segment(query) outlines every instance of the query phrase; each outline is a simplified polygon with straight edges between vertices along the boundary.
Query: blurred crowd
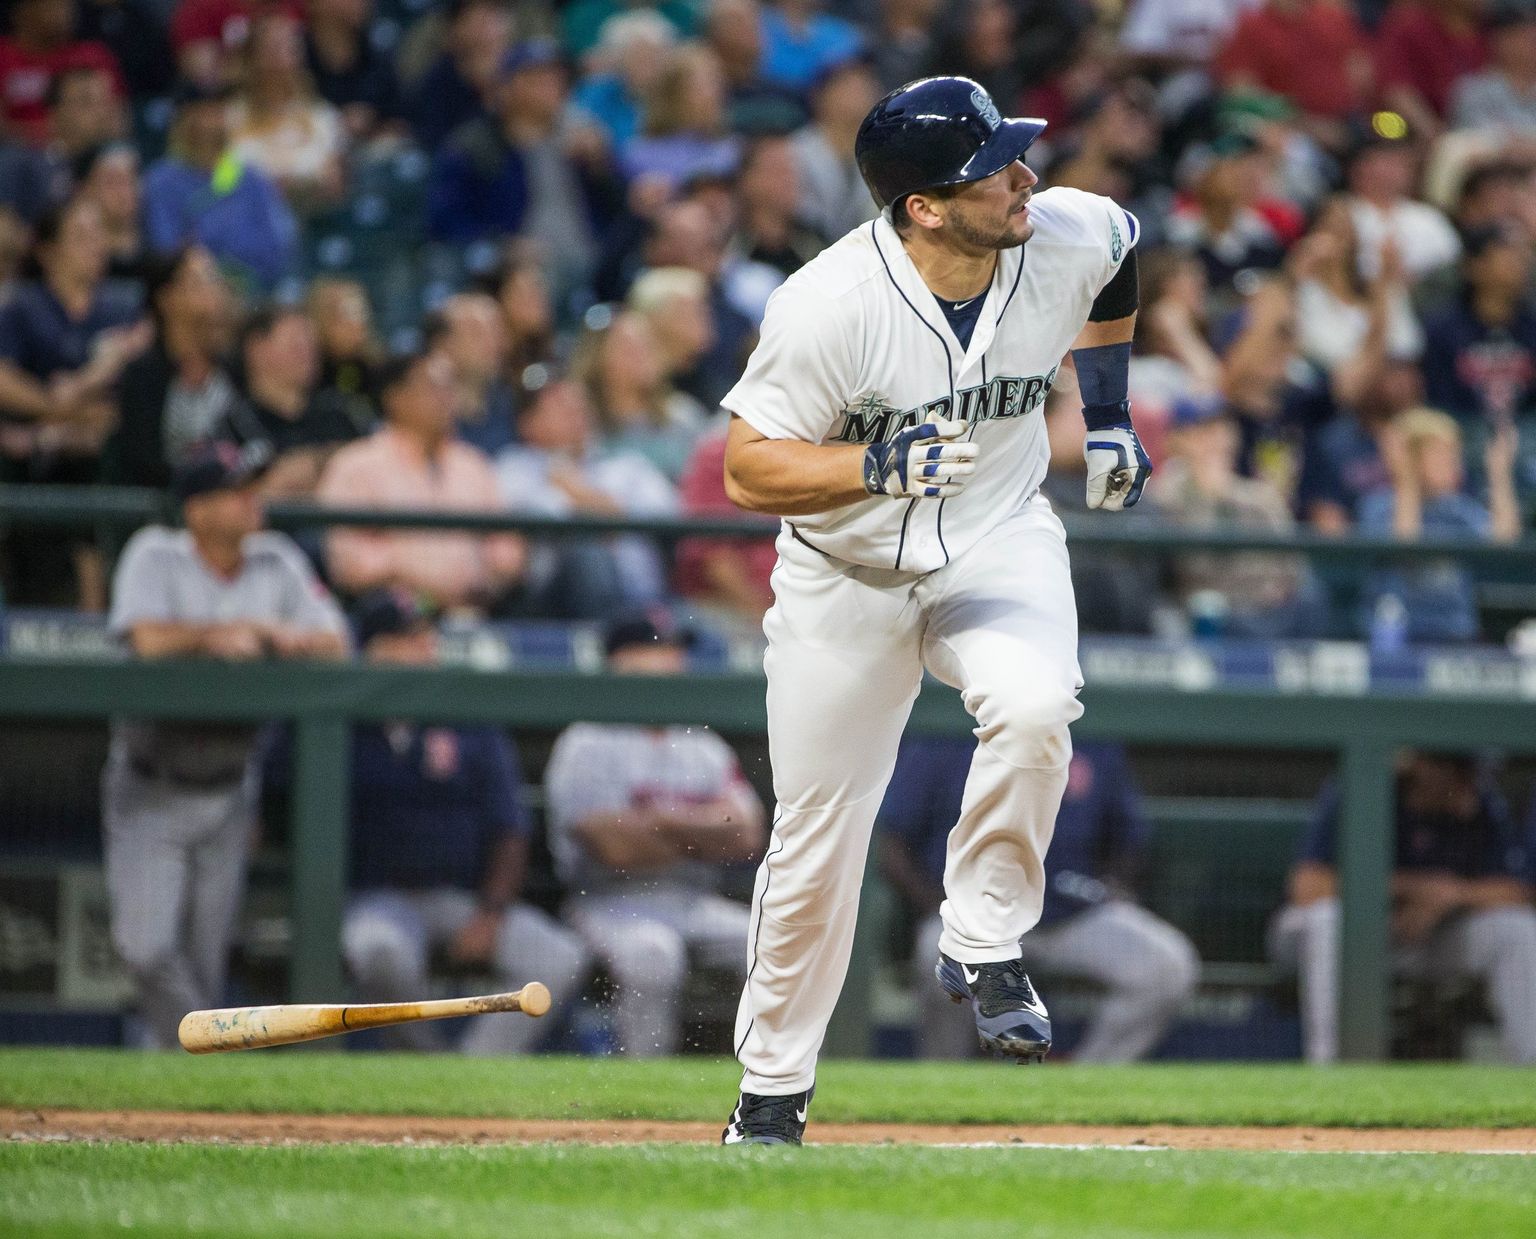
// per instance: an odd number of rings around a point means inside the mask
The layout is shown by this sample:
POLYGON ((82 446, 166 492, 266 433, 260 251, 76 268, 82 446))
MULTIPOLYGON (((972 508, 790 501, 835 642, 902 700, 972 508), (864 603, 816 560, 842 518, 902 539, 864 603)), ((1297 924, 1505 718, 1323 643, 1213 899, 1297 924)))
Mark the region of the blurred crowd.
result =
MULTIPOLYGON (((258 446, 269 458, 262 495, 335 504, 607 515, 733 514, 722 484, 722 395, 738 375, 774 287, 874 210, 851 157, 857 124, 882 92, 929 71, 971 74, 1009 111, 1050 120, 1029 156, 1042 181, 1111 195, 1141 220, 1141 309, 1130 387, 1138 425, 1159 469, 1148 495, 1154 518, 1188 528, 1518 539, 1536 502, 1536 314, 1531 300, 1536 203, 1536 0, 981 0, 667 0, 659 4, 453 0, 13 0, 0 50, 0 481, 167 486, 190 452, 211 440, 258 446)), ((442 608, 513 617, 594 618, 683 597, 701 620, 750 633, 769 602, 770 541, 566 541, 347 529, 303 547, 338 594, 405 586, 442 608)), ((1291 637, 1365 635, 1387 644, 1486 637, 1474 576, 1450 560, 1409 563, 1348 583, 1318 577, 1299 556, 1191 554, 1103 573, 1103 555, 1076 558, 1085 630, 1291 637)), ((12 531, 3 548, 7 599, 105 610, 109 562, 99 539, 12 531)), ((1048 401, 1057 507, 1082 509, 1081 425, 1069 366, 1048 401)))

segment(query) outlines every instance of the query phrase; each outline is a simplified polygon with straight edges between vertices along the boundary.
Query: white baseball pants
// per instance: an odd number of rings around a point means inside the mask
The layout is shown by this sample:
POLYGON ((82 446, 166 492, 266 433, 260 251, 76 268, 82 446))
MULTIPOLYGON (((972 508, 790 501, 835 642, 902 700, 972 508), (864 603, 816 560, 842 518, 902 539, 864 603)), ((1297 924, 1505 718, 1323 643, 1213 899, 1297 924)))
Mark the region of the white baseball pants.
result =
POLYGON ((787 1095, 810 1087, 824 1033, 845 979, 870 835, 924 668, 960 691, 979 741, 947 855, 941 949, 954 959, 975 964, 1019 957, 1019 939, 1040 918, 1044 863, 1071 753, 1068 725, 1080 715, 1076 616, 1063 529, 1045 499, 1039 497, 946 567, 920 576, 836 562, 782 533, 773 581, 776 602, 765 619, 768 725, 777 806, 769 848, 757 875, 748 943, 748 974, 737 1019, 736 1046, 746 1092, 787 1095))

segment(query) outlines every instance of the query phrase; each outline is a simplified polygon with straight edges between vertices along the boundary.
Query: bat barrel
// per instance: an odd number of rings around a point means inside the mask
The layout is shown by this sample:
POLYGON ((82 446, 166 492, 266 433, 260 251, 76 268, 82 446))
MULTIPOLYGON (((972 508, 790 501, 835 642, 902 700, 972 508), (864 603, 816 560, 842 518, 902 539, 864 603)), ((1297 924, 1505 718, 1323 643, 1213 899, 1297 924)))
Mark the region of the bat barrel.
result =
POLYGON ((532 1016, 543 1016, 550 1007, 550 994, 543 984, 533 981, 517 992, 422 1002, 353 1005, 298 1004, 192 1011, 182 1020, 178 1036, 184 1050, 198 1054, 282 1045, 312 1040, 346 1032, 416 1021, 449 1018, 489 1013, 519 1011, 532 1016))

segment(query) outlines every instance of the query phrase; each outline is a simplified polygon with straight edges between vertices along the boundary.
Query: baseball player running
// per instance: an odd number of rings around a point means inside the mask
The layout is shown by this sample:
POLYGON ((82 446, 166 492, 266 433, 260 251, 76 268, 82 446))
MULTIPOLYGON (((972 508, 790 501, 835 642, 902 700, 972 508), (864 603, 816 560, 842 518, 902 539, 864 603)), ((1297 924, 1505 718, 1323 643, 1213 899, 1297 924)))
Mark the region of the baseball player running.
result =
POLYGON ((1059 187, 1032 196, 1037 179, 1021 160, 1045 122, 1002 118, 985 90, 968 78, 938 77, 910 83, 881 99, 858 130, 855 157, 882 215, 851 232, 786 281, 770 300, 759 346, 723 405, 732 413, 726 459, 727 490, 740 507, 782 515, 772 609, 766 618, 769 734, 777 803, 770 845, 757 875, 735 1049, 745 1075, 724 1143, 801 1143, 824 1031, 846 974, 868 841, 924 667, 961 692, 979 740, 947 851, 937 981, 956 1002, 969 1002, 983 1046, 1022 1060, 1038 1060, 1051 1046, 1049 1017, 1019 962, 1021 937, 1042 913, 1043 863, 1071 756, 1068 725, 1080 715, 1075 611, 1062 526, 1039 491, 1049 453, 1040 409, 1066 352, 1072 351, 1085 406, 1088 505, 1114 510, 1134 505, 1152 468, 1130 423, 1126 378, 1137 302, 1135 218, 1104 197, 1059 187))

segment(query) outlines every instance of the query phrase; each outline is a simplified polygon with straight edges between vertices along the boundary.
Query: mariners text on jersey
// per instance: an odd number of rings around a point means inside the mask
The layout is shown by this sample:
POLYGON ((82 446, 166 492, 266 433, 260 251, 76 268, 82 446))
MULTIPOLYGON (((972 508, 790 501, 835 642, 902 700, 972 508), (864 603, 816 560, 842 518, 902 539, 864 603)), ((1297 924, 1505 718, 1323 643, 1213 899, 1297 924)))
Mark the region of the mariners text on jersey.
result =
POLYGON ((1108 198, 1061 186, 1033 194, 1030 204, 1034 233, 1022 247, 1001 251, 970 341, 963 348, 890 223, 884 216, 851 232, 789 278, 771 297, 760 340, 741 379, 721 403, 765 437, 821 443, 865 443, 888 439, 905 426, 938 416, 968 421, 968 436, 981 448, 977 471, 961 495, 941 500, 895 500, 881 496, 794 520, 795 533, 826 554, 849 563, 921 574, 942 567, 1026 505, 1044 478, 1050 447, 1039 410, 1094 302, 1138 237, 1137 221, 1108 198))
POLYGON ((940 418, 975 422, 1029 415, 1042 405, 1054 382, 1058 368, 1053 367, 1048 374, 1028 377, 995 376, 984 384, 958 390, 953 400, 945 396, 918 408, 897 412, 878 394, 866 395, 842 412, 842 420, 827 437, 828 442, 869 443, 890 439, 902 430, 919 423, 940 418))

